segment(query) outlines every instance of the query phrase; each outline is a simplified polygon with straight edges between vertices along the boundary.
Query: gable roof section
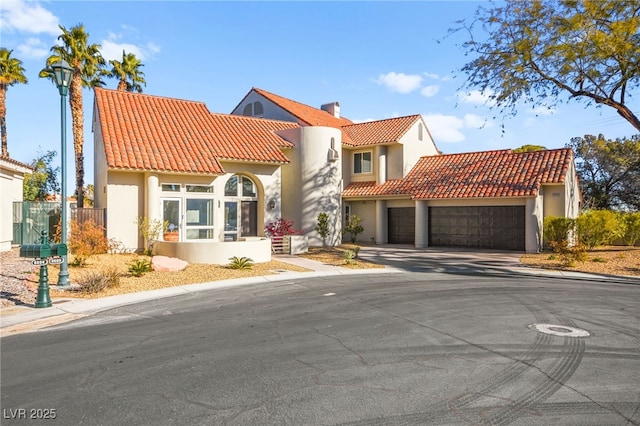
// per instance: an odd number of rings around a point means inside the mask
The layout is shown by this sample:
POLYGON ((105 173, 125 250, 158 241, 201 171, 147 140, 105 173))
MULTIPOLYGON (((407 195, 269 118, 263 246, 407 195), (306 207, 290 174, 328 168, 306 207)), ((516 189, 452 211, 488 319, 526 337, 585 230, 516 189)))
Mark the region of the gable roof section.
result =
POLYGON ((352 146, 363 146, 385 144, 394 143, 398 142, 415 122, 420 119, 420 115, 412 115, 408 116, 388 119, 342 126, 342 130, 349 136, 352 146))
POLYGON ((276 135, 275 131, 298 126, 292 123, 210 113, 205 103, 96 88, 95 93, 96 108, 101 127, 108 167, 114 169, 213 174, 225 173, 218 160, 232 160, 274 163, 287 163, 288 159, 278 148, 293 146, 288 142, 276 135))
POLYGON ((508 150, 502 150, 422 157, 404 179, 405 185, 403 189, 412 193, 414 199, 444 199, 498 197, 536 197, 542 184, 563 183, 574 155, 570 148, 519 153, 508 150))

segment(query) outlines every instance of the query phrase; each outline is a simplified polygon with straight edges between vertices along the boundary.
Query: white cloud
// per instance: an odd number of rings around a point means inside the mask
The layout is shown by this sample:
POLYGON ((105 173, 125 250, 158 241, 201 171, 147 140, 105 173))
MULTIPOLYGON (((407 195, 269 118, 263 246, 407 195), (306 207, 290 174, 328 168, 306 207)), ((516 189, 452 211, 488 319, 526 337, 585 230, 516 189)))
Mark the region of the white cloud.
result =
POLYGON ((453 143, 460 142, 465 140, 465 136, 461 131, 464 127, 464 121, 456 116, 440 114, 425 114, 423 117, 428 128, 436 143, 442 142, 449 143, 453 143))
POLYGON ((464 114, 464 121, 465 127, 478 129, 481 128, 489 128, 493 126, 493 123, 485 118, 475 114, 464 114))
POLYGON ((490 98, 493 94, 492 90, 488 90, 483 93, 477 90, 473 90, 469 92, 461 92, 457 93, 457 97, 459 102, 468 104, 481 105, 491 104, 492 102, 490 98))
POLYGON ((25 58, 42 58, 46 56, 50 53, 50 48, 44 43, 40 39, 31 37, 32 38, 27 38, 25 42, 17 46, 18 55, 15 56, 25 58))
POLYGON ((439 80, 440 78, 439 74, 433 73, 424 72, 423 75, 428 78, 436 80, 439 80))
POLYGON ((109 37, 100 43, 101 47, 101 52, 106 61, 113 60, 121 60, 123 51, 134 54, 138 59, 142 61, 152 56, 161 50, 156 44, 149 42, 146 46, 142 46, 129 43, 123 43, 119 41, 122 37, 114 33, 109 33, 109 37))
POLYGON ((39 4, 34 2, 19 0, 2 0, 0 3, 0 26, 4 32, 22 32, 38 34, 44 33, 54 35, 58 35, 60 31, 58 26, 59 22, 58 18, 39 4))
POLYGON ((420 88, 423 78, 419 75, 409 75, 402 73, 389 72, 389 73, 380 75, 378 79, 375 82, 388 88, 393 91, 404 94, 409 93, 419 88, 420 88))
POLYGON ((439 90, 439 86, 437 85, 430 85, 422 88, 420 92, 422 96, 428 97, 432 97, 436 95, 437 94, 439 90))

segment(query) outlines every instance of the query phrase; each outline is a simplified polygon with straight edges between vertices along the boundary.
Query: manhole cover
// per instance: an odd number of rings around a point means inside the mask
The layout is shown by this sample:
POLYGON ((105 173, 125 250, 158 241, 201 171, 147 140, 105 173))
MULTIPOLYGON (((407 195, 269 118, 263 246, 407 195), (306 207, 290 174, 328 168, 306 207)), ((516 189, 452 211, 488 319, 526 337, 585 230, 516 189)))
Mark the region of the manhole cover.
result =
POLYGON ((529 328, 536 331, 547 334, 564 337, 589 337, 590 333, 585 330, 573 327, 561 325, 547 324, 530 324, 529 328))

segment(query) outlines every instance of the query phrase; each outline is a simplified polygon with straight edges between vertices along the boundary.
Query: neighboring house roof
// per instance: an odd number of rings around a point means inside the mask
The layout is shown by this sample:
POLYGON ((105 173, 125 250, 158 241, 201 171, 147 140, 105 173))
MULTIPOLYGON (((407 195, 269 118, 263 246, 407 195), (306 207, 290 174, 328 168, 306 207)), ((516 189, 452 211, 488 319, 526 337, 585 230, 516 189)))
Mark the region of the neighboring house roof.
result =
POLYGON ((399 141, 415 122, 421 119, 421 115, 412 115, 408 116, 381 120, 343 126, 342 128, 349 137, 351 141, 350 145, 355 146, 362 146, 383 144, 396 143, 399 141))
POLYGON ((563 183, 573 159, 573 154, 570 148, 520 153, 516 153, 510 150, 502 150, 430 156, 422 157, 402 181, 389 181, 377 186, 374 182, 355 182, 348 185, 343 192, 343 197, 370 197, 390 195, 411 194, 413 199, 445 199, 503 197, 536 197, 542 184, 563 183))
POLYGON ((97 118, 100 122, 108 167, 112 169, 139 170, 212 174, 223 174, 224 170, 219 161, 224 160, 276 163, 280 164, 290 162, 279 148, 294 146, 274 133, 279 130, 299 127, 295 123, 211 113, 204 103, 156 96, 96 88, 95 95, 97 118))
POLYGON ((29 165, 18 161, 11 158, 7 156, 0 155, 0 165, 8 169, 16 171, 20 173, 31 173, 35 169, 29 165))

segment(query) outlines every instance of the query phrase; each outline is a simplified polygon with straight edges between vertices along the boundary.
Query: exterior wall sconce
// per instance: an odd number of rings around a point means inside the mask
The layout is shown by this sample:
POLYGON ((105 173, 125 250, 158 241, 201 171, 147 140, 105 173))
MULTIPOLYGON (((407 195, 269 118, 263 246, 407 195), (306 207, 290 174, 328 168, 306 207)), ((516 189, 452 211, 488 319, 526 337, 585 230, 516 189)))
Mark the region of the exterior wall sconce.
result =
POLYGON ((269 210, 273 210, 274 209, 276 204, 276 200, 275 199, 272 199, 268 202, 267 206, 269 210))

